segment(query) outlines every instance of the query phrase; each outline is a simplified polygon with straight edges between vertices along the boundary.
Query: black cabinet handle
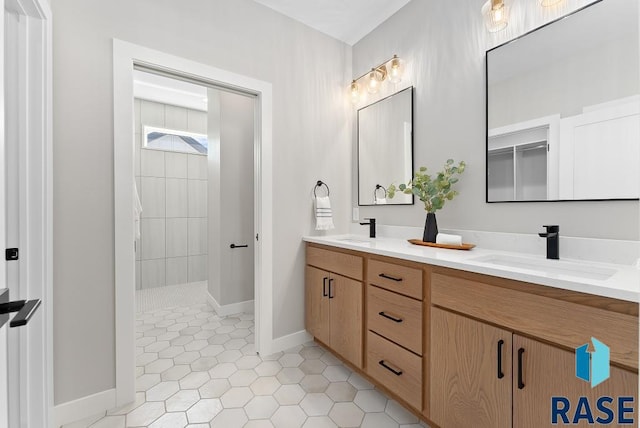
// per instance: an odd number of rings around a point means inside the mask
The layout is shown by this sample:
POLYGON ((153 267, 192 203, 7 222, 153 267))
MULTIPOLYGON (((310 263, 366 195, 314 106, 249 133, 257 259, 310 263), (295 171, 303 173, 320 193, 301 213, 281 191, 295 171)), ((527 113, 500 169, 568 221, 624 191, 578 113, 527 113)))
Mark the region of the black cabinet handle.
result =
POLYGON ((10 321, 10 328, 26 325, 41 304, 41 300, 39 298, 34 300, 26 301, 22 300, 0 304, 0 314, 7 314, 13 312, 18 312, 14 318, 10 321))
POLYGON ((249 246, 247 245, 241 245, 231 244, 230 247, 231 249, 242 248, 246 248, 249 246))
POLYGON ((523 355, 525 351, 525 349, 521 347, 518 351, 518 375, 517 373, 518 379, 517 378, 518 384, 518 389, 522 389, 526 386, 525 385, 523 381, 523 355))
POLYGON ((504 376, 504 374, 502 370, 502 349, 504 344, 504 340, 499 340, 497 346, 497 378, 501 380, 504 376))
POLYGON ((333 287, 332 289, 332 285, 334 280, 332 277, 330 280, 329 278, 329 291, 328 295, 329 299, 333 299, 335 297, 332 293, 333 287))
POLYGON ((384 273, 380 273, 382 274, 379 274, 379 277, 387 279, 398 282, 400 282, 404 279, 388 275, 384 273))
POLYGON ((323 280, 323 297, 327 297, 328 296, 327 291, 327 283, 328 277, 324 277, 323 280))
POLYGON ((401 376, 403 374, 402 370, 396 370, 390 367, 386 364, 384 360, 380 360, 379 363, 381 366, 390 371, 397 376, 401 376))
POLYGON ((387 314, 383 311, 378 313, 380 314, 379 315, 393 321, 397 323, 399 323, 403 322, 403 319, 399 318, 396 318, 387 314))

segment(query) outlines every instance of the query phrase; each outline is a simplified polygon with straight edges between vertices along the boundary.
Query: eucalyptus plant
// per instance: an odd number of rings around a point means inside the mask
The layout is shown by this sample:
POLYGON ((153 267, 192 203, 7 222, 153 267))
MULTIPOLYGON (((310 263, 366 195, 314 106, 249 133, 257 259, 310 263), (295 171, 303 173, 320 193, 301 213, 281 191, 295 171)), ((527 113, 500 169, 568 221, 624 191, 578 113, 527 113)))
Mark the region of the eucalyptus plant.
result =
POLYGON ((453 185, 458 182, 458 176, 464 172, 466 165, 462 160, 456 167, 453 159, 448 159, 444 166, 444 170, 439 172, 433 177, 426 173, 428 168, 422 167, 416 172, 414 177, 406 184, 401 184, 396 188, 395 183, 388 186, 387 190, 389 198, 393 198, 398 190, 406 194, 412 194, 419 198, 424 204, 425 210, 429 213, 434 213, 438 210, 443 208, 447 200, 451 200, 460 193, 453 189, 453 185))

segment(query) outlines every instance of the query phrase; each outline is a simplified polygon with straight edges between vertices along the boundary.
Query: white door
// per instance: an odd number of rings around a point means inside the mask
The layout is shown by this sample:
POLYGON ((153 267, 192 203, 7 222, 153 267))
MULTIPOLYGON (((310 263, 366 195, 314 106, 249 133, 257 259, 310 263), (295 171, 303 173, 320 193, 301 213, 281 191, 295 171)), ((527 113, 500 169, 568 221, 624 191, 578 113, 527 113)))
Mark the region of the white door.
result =
POLYGON ((221 295, 223 305, 254 300, 254 256, 256 242, 254 228, 254 185, 253 178, 255 114, 255 97, 220 91, 220 156, 222 188, 220 194, 222 209, 222 238, 223 246, 222 259, 223 283, 221 295))
MULTIPOLYGON (((8 316, 4 314, 1 318, 0 324, 4 324, 0 328, 0 428, 5 428, 9 426, 9 381, 8 358, 8 316)), ((6 230, 5 207, 5 147, 6 143, 5 132, 5 115, 0 113, 0 249, 6 248, 6 239, 5 234, 6 230)), ((0 69, 0 112, 4 112, 5 98, 5 42, 5 23, 7 15, 6 10, 3 14, 3 18, 0 22, 0 37, 3 41, 0 45, 0 56, 3 65, 0 69)), ((7 302, 9 298, 7 291, 6 265, 4 258, 0 258, 0 292, 3 292, 1 302, 7 302)))
MULTIPOLYGON (((23 428, 51 426, 52 384, 50 377, 52 369, 51 318, 51 181, 50 84, 50 10, 47 2, 40 0, 1 0, 3 17, 0 23, 0 132, 0 289, 8 288, 10 301, 25 300, 24 309, 33 308, 25 320, 26 324, 12 328, 8 322, 0 328, 0 427, 23 428), (5 261, 5 248, 19 248, 18 260, 5 261), (39 301, 45 303, 35 307, 31 304, 39 301)), ((14 321, 26 315, 24 311, 9 314, 9 320, 14 321)))

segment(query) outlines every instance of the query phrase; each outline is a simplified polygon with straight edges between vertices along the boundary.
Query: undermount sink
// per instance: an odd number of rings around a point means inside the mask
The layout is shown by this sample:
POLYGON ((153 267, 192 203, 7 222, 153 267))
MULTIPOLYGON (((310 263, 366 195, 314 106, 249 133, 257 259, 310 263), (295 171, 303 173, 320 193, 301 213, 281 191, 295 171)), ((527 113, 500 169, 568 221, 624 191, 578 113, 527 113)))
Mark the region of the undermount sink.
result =
POLYGON ((586 279, 601 280, 606 280, 615 274, 616 270, 609 268, 592 266, 587 264, 543 259, 538 259, 504 255, 488 255, 475 258, 469 260, 488 264, 532 271, 550 274, 564 275, 586 279))
POLYGON ((336 238, 337 241, 353 243, 365 243, 367 244, 371 242, 370 238, 362 237, 352 237, 350 236, 346 237, 336 238))

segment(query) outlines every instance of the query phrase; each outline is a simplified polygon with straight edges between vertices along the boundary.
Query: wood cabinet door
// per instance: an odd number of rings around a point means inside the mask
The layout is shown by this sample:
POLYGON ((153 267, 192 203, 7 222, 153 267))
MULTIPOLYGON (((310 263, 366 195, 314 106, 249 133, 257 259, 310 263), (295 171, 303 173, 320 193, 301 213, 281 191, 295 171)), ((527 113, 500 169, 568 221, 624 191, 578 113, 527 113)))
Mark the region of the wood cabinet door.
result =
MULTIPOLYGON (((552 397, 567 397, 571 406, 566 414, 570 423, 566 425, 561 418, 557 420, 559 426, 568 425, 582 427, 595 426, 582 418, 578 424, 572 425, 573 419, 580 397, 587 397, 593 418, 607 416, 597 411, 597 399, 604 396, 612 397, 614 402, 606 406, 615 411, 616 418, 613 423, 604 425, 613 427, 624 426, 617 424, 617 396, 634 396, 634 402, 630 406, 636 410, 626 416, 633 416, 635 423, 631 425, 623 425, 638 427, 637 399, 638 395, 638 375, 614 366, 610 366, 610 378, 592 389, 590 384, 576 377, 575 353, 514 334, 513 345, 513 428, 521 428, 554 426, 552 422, 552 397), (522 364, 522 377, 518 379, 520 360, 522 364), (519 358, 519 350, 522 354, 519 358)), ((564 404, 558 404, 558 408, 564 408, 564 404)))
POLYGON ((329 332, 330 326, 329 315, 330 317, 328 292, 329 284, 329 273, 325 271, 306 265, 305 278, 305 327, 314 337, 325 344, 329 344, 330 336, 329 332))
POLYGON ((337 353, 357 367, 362 368, 363 314, 363 283, 335 274, 331 274, 329 291, 330 311, 330 345, 337 353))
POLYGON ((511 397, 512 391, 512 369, 511 365, 512 333, 435 307, 431 310, 431 366, 430 370, 431 382, 430 399, 431 419, 443 428, 471 427, 476 428, 510 428, 512 419, 511 397))

